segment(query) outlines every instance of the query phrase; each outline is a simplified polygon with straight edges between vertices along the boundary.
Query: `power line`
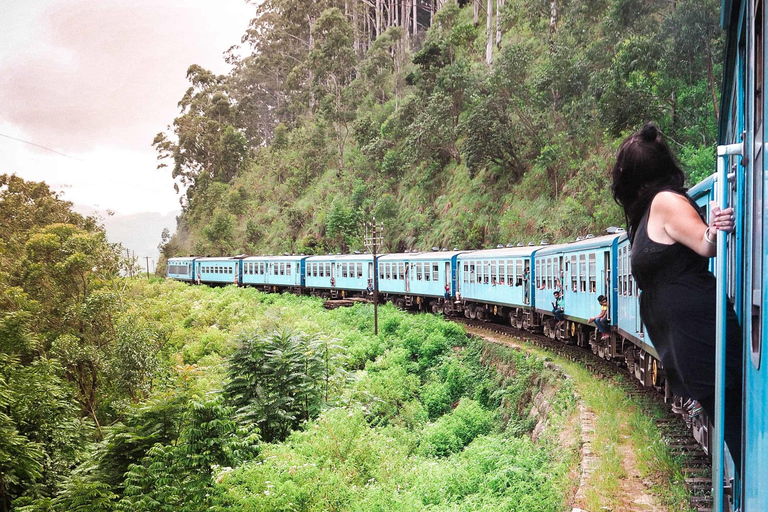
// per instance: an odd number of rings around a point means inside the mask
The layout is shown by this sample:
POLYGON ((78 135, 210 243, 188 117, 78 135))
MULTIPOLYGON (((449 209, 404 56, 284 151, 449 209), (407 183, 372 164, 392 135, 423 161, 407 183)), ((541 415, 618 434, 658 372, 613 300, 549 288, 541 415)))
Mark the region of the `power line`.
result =
POLYGON ((0 133, 0 137, 4 137, 12 140, 20 142, 46 150, 65 157, 82 162, 83 160, 77 158, 60 152, 50 148, 28 141, 0 133))

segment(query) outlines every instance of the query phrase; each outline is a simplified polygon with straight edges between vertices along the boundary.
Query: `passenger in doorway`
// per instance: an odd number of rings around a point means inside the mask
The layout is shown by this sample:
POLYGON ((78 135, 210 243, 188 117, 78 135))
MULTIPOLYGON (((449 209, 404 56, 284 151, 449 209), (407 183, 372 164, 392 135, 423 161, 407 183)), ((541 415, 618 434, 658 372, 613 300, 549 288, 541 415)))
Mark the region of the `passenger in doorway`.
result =
POLYGON ((601 310, 598 316, 589 319, 588 323, 594 322, 598 330, 601 334, 601 338, 604 340, 610 337, 608 321, 608 304, 607 299, 604 295, 600 295, 597 299, 601 307, 601 310))
POLYGON ((529 286, 530 274, 530 270, 528 266, 526 266, 523 275, 524 296, 524 300, 525 304, 529 304, 529 286))
POLYGON ((446 283, 444 290, 444 297, 445 301, 450 301, 451 295, 450 290, 450 286, 447 284, 446 283))
POLYGON ((373 281, 370 277, 367 282, 367 286, 366 290, 368 294, 369 295, 373 295, 374 289, 373 285, 373 281))
POLYGON ((559 328, 563 326, 565 320, 564 315, 564 299, 562 293, 558 291, 554 292, 555 301, 553 303, 552 301, 553 309, 552 311, 554 316, 557 321, 557 327, 559 328))
MULTIPOLYGON (((710 205, 709 223, 698 205, 687 196, 684 186, 685 177, 674 156, 655 125, 647 123, 641 130, 629 136, 620 146, 612 172, 612 190, 615 201, 624 209, 631 246, 631 269, 637 285, 640 290, 640 314, 663 364, 668 384, 674 394, 695 399, 702 405, 707 415, 714 420, 715 406, 715 369, 717 302, 716 279, 708 269, 709 258, 716 255, 718 231, 730 233, 734 230, 734 217, 732 208, 722 210, 715 204, 710 205)), ((737 317, 730 302, 726 309, 725 413, 724 435, 738 471, 741 466, 742 364, 742 332, 737 317)))
POLYGON ((561 286, 561 281, 559 278, 555 278, 554 289, 554 290, 556 293, 560 293, 561 296, 563 292, 562 284, 561 286))

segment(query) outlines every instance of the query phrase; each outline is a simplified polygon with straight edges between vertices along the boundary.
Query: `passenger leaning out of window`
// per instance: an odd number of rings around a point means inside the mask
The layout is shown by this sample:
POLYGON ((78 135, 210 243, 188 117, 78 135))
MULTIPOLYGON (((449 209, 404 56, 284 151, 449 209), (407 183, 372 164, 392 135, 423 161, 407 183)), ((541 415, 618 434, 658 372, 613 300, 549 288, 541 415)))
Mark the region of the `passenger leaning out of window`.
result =
MULTIPOLYGON (((714 418, 715 400, 716 278, 708 269, 709 258, 715 256, 718 231, 729 233, 734 230, 733 209, 721 210, 711 203, 709 222, 697 204, 687 196, 684 186, 685 177, 656 125, 646 124, 642 129, 628 137, 620 146, 612 172, 612 188, 614 199, 624 209, 631 246, 631 269, 637 285, 640 290, 640 311, 642 320, 663 364, 667 381, 674 395, 692 398, 699 401, 710 418, 714 418)), ((740 468, 742 383, 742 340, 740 327, 732 306, 728 303, 726 320, 725 440, 734 458, 736 468, 740 468)))

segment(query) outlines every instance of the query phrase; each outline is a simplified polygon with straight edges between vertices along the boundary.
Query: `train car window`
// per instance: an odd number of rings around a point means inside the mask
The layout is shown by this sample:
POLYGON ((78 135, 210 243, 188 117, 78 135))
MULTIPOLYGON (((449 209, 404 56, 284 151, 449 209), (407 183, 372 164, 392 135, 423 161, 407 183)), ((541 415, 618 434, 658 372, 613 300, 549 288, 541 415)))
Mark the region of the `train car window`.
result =
POLYGON ((497 283, 498 279, 497 280, 498 271, 497 267, 497 263, 494 259, 494 261, 492 261, 490 267, 491 283, 497 283))
POLYGON ((581 292, 586 292, 587 289, 586 284, 586 277, 587 279, 586 270, 587 270, 586 265, 586 255, 582 254, 579 257, 579 274, 580 286, 579 288, 581 292))
POLYGON ((384 279, 385 272, 384 270, 385 264, 379 264, 379 279, 382 280, 384 279))
POLYGON ((469 280, 469 267, 468 263, 464 263, 463 266, 463 282, 468 284, 469 280))
POLYGON ((578 278, 578 269, 576 261, 576 255, 572 255, 571 258, 570 264, 571 284, 571 288, 572 292, 578 292, 577 282, 578 278))
POLYGON ((358 262, 357 265, 357 276, 358 278, 362 278, 363 276, 363 266, 362 262, 358 262))
POLYGON ((399 263, 399 279, 401 280, 405 280, 405 267, 404 263, 399 263))
POLYGON ((750 300, 751 322, 750 358, 754 367, 759 369, 761 365, 762 339, 762 286, 763 276, 762 272, 763 258, 763 233, 764 227, 762 221, 764 204, 763 199, 764 194, 763 183, 765 174, 764 167, 764 85, 765 70, 764 63, 765 55, 764 51, 765 37, 764 10, 762 0, 755 0, 755 45, 754 124, 755 129, 753 150, 754 154, 754 159, 751 171, 751 195, 749 199, 751 203, 751 240, 752 244, 751 265, 751 296, 750 300))
POLYGON ((482 262, 478 261, 475 261, 475 274, 476 278, 475 279, 476 283, 482 283, 482 262))
POLYGON ((547 259, 547 288, 553 288, 554 266, 554 262, 552 258, 547 259))
POLYGON ((419 263, 416 263, 416 280, 420 281, 421 279, 422 281, 422 274, 423 266, 421 262, 417 262, 419 263))
POLYGON ((291 270, 293 265, 289 263, 289 264, 286 265, 286 275, 291 275, 291 270))
POLYGON ((523 260, 517 260, 515 264, 516 274, 516 282, 515 280, 516 286, 522 286, 523 284, 523 275, 524 273, 523 260))
POLYGON ((596 282, 597 282, 596 269, 596 254, 592 253, 589 256, 589 287, 590 293, 596 293, 597 289, 596 282))
POLYGON ((433 263, 432 274, 433 281, 438 281, 439 279, 439 267, 438 263, 433 263))
POLYGON ((536 278, 535 277, 536 289, 541 288, 541 273, 542 275, 541 268, 541 260, 537 259, 535 264, 535 268, 536 278))
POLYGON ((431 277, 430 272, 431 262, 424 262, 423 265, 424 280, 426 281, 430 281, 431 277))

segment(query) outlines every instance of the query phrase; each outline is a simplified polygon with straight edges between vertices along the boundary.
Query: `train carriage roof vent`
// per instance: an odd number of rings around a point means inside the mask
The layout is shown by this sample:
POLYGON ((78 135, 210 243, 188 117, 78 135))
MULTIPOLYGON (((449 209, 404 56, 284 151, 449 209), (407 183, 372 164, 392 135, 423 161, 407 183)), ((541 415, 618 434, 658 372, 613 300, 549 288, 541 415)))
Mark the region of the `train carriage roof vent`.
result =
POLYGON ((451 250, 455 251, 459 251, 460 249, 457 247, 455 247, 451 250))
POLYGON ((524 246, 523 242, 519 242, 516 246, 518 247, 522 247, 524 246))
POLYGON ((543 245, 549 245, 549 242, 546 240, 541 240, 539 245, 545 246, 543 245))
POLYGON ((504 245, 502 244, 497 244, 496 248, 499 249, 504 248, 504 245))
POLYGON ((433 247, 430 249, 434 252, 438 252, 439 250, 439 248, 437 247, 433 247))
POLYGON ((576 240, 574 241, 580 241, 584 240, 584 237, 582 236, 577 236, 576 240))
POLYGON ((616 234, 625 232, 625 229, 621 227, 612 226, 606 229, 607 234, 616 234))
POLYGON ((358 255, 362 253, 361 252, 356 250, 355 252, 354 250, 354 254, 358 255))
POLYGON ((446 248, 442 248, 441 251, 443 252, 447 252, 448 249, 446 248))
POLYGON ((528 246, 535 246, 535 243, 532 241, 528 243, 528 246))
POLYGON ((514 245, 513 243, 507 243, 506 246, 507 248, 511 248, 515 246, 514 245))
POLYGON ((595 238, 595 237, 592 233, 586 235, 586 239, 590 239, 595 238))

